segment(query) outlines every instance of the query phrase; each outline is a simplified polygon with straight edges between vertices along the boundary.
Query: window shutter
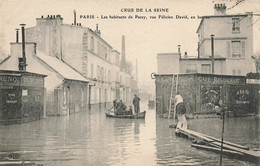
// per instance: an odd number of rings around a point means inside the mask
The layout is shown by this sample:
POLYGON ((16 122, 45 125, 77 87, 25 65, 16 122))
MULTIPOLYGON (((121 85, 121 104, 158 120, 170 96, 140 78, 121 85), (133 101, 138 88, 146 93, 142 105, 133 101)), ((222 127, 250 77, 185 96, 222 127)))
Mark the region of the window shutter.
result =
POLYGON ((242 58, 245 58, 245 41, 242 41, 241 46, 242 54, 242 58))
POLYGON ((230 59, 231 55, 231 50, 230 41, 227 41, 226 44, 227 57, 229 57, 230 59))

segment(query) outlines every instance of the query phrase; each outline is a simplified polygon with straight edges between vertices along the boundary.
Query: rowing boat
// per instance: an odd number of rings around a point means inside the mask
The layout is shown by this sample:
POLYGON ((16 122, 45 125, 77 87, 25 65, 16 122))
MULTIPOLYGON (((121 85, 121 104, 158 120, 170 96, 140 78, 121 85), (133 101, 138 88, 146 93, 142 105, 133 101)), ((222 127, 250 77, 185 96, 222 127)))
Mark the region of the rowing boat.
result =
POLYGON ((115 115, 114 112, 106 112, 105 115, 106 113, 106 117, 119 118, 134 119, 145 119, 146 111, 138 113, 137 114, 129 115, 115 115))

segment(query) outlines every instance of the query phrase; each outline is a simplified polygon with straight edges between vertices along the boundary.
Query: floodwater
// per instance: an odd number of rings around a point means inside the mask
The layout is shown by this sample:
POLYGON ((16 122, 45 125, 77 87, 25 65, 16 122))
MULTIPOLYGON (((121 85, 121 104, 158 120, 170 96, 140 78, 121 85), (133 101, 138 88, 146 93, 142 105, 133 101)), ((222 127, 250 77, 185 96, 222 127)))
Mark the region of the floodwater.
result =
MULTIPOLYGON (((0 165, 23 165, 38 165, 51 166, 62 165, 60 166, 91 165, 136 166, 173 165, 219 165, 219 154, 198 149, 191 147, 191 141, 178 137, 174 133, 174 129, 168 127, 173 124, 173 120, 158 118, 155 115, 155 110, 148 110, 146 105, 141 105, 142 110, 147 110, 146 120, 138 119, 134 120, 128 119, 122 119, 106 118, 103 110, 94 110, 87 112, 81 112, 69 116, 55 117, 51 117, 38 121, 23 124, 6 126, 0 126, 0 165)), ((253 149, 259 149, 260 139, 259 118, 251 117, 242 118, 231 118, 226 120, 224 138, 225 140, 248 146, 253 149)), ((221 138, 222 121, 218 117, 211 119, 196 119, 188 121, 189 125, 188 128, 219 138, 221 138)), ((223 161, 223 165, 254 165, 251 163, 229 158, 224 156, 223 161)))

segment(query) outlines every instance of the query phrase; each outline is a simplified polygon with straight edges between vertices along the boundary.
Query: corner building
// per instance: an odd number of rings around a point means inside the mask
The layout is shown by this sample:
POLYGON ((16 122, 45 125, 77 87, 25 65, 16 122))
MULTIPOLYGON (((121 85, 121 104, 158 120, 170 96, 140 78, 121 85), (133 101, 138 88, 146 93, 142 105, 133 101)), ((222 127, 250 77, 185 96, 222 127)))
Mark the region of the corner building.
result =
POLYGON ((211 56, 211 35, 214 34, 214 58, 226 58, 225 63, 225 68, 222 73, 226 75, 242 75, 244 76, 248 73, 255 71, 254 66, 253 60, 251 57, 253 54, 253 50, 254 40, 260 40, 255 36, 253 34, 254 26, 252 26, 254 22, 253 18, 253 13, 248 12, 244 14, 226 14, 226 8, 225 4, 215 4, 214 9, 214 15, 208 16, 203 16, 197 30, 199 45, 199 57, 206 58, 211 56))
POLYGON ((55 56, 81 74, 87 79, 92 80, 93 84, 89 86, 89 108, 107 109, 111 106, 113 99, 122 99, 125 103, 130 104, 132 96, 130 96, 131 92, 131 81, 135 81, 124 69, 123 71, 121 65, 127 63, 121 63, 121 61, 125 61, 125 57, 120 58, 120 53, 112 48, 112 46, 103 39, 97 25, 95 32, 91 28, 84 27, 79 23, 75 23, 71 25, 67 24, 63 24, 63 18, 59 15, 49 15, 46 17, 36 18, 36 27, 26 28, 26 38, 27 42, 33 42, 37 43, 37 48, 47 54, 55 56))

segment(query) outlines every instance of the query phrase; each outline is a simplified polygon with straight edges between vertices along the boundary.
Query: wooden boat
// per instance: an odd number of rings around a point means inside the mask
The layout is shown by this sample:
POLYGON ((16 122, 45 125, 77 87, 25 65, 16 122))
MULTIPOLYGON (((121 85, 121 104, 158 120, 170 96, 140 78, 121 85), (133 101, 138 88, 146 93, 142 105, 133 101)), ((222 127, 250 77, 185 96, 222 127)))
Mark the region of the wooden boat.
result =
POLYGON ((134 119, 145 119, 146 111, 142 112, 141 112, 137 114, 129 115, 115 115, 114 112, 106 112, 105 115, 106 113, 106 117, 119 118, 134 119))

